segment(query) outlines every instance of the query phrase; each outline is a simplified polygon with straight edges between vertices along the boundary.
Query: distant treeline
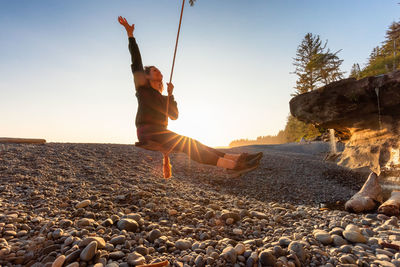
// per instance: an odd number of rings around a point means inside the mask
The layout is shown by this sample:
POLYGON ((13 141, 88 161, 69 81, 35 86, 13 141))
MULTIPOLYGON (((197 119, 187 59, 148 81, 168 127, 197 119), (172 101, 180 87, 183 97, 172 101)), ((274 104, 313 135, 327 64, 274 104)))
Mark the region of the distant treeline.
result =
POLYGON ((243 146, 248 145, 252 145, 271 144, 279 144, 286 143, 286 138, 284 137, 284 133, 282 130, 276 135, 259 136, 256 140, 243 139, 237 140, 232 141, 229 145, 231 147, 243 146))
POLYGON ((237 140, 232 141, 229 145, 231 147, 250 145, 275 144, 279 144, 295 142, 300 141, 301 137, 307 140, 314 140, 319 136, 327 130, 322 128, 317 128, 311 124, 307 124, 297 120, 294 116, 288 116, 286 125, 284 130, 279 131, 277 135, 258 136, 256 140, 243 139, 237 140))

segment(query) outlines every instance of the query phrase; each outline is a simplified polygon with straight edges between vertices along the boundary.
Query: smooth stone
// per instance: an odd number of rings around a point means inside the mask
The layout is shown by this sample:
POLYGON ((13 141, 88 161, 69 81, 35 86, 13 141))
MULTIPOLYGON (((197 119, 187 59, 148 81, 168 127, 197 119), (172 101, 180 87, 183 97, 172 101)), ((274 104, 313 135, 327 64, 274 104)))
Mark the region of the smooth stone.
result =
POLYGON ((389 261, 391 260, 390 257, 384 254, 377 254, 376 257, 378 260, 389 261))
POLYGON ((108 218, 102 222, 101 223, 102 226, 108 227, 113 225, 113 220, 109 218, 108 218))
POLYGON ((82 250, 78 249, 79 250, 74 251, 67 255, 65 260, 64 265, 67 265, 79 259, 80 255, 82 250))
POLYGON ((340 252, 345 253, 351 253, 352 251, 353 250, 351 245, 344 245, 340 247, 339 250, 340 252))
POLYGON ((345 239, 351 242, 356 243, 365 243, 367 242, 366 238, 359 232, 355 231, 344 230, 346 231, 343 231, 343 235, 345 239))
POLYGON ((154 229, 149 233, 148 240, 153 243, 155 240, 161 236, 162 236, 162 234, 160 230, 158 229, 154 229))
POLYGON ((101 249, 105 248, 106 244, 106 243, 103 238, 99 237, 88 237, 84 239, 79 243, 79 245, 80 247, 85 246, 87 246, 90 242, 95 241, 97 242, 98 247, 96 248, 101 249))
POLYGON ((178 211, 174 209, 170 209, 169 208, 168 213, 170 216, 174 216, 178 214, 178 211))
POLYGON ((256 218, 259 219, 269 219, 270 216, 264 213, 256 211, 251 211, 250 214, 251 216, 256 218))
POLYGON ((279 245, 285 247, 289 246, 289 244, 293 241, 288 237, 284 237, 286 236, 279 238, 278 243, 279 241, 279 245))
POLYGON ((333 243, 334 245, 338 247, 342 247, 340 246, 345 245, 348 243, 345 239, 338 235, 334 234, 332 235, 333 243))
POLYGON ((393 253, 387 250, 376 248, 378 249, 375 249, 376 254, 384 254, 390 257, 393 257, 394 255, 393 253))
POLYGON ((179 249, 180 250, 186 250, 190 248, 191 248, 192 244, 191 241, 183 239, 180 239, 175 242, 175 247, 179 249))
POLYGON ((52 237, 55 239, 57 239, 61 237, 62 236, 63 236, 64 231, 61 229, 57 229, 52 233, 52 237))
POLYGON ((377 260, 373 261, 374 264, 378 264, 381 267, 396 267, 396 265, 390 262, 381 260, 377 260))
POLYGON ((237 235, 242 235, 243 234, 243 230, 239 228, 234 228, 233 231, 234 234, 237 235))
POLYGON ((96 253, 97 251, 97 243, 96 241, 92 241, 83 249, 80 255, 80 259, 84 261, 88 261, 92 259, 96 253))
POLYGON ((67 228, 71 226, 72 226, 73 222, 72 221, 67 219, 64 219, 60 221, 59 224, 61 228, 67 228))
POLYGON ((260 262, 262 266, 275 266, 276 262, 276 257, 268 250, 263 250, 259 255, 259 262, 260 262))
POLYGON ((332 238, 329 233, 323 230, 316 230, 315 232, 314 230, 314 235, 315 239, 322 243, 322 244, 327 245, 333 242, 332 238))
POLYGON ((84 200, 80 202, 75 205, 75 208, 79 209, 80 208, 84 208, 90 205, 91 203, 92 202, 88 199, 84 200))
POLYGON ((252 252, 250 256, 248 258, 246 262, 246 267, 254 267, 254 266, 257 262, 258 261, 258 257, 257 252, 252 252))
POLYGON ((94 223, 94 220, 89 218, 83 218, 79 220, 78 220, 77 224, 80 228, 81 227, 89 226, 94 223))
MULTIPOLYGON (((284 256, 288 253, 286 253, 286 250, 285 250, 280 246, 274 246, 272 250, 274 255, 275 256, 277 257, 284 256)), ((291 252, 295 253, 294 251, 291 252)))
POLYGON ((246 249, 244 244, 240 243, 239 243, 234 247, 236 248, 234 248, 237 254, 238 255, 242 255, 245 251, 246 249))
POLYGON ((109 255, 109 258, 114 260, 118 260, 124 257, 125 255, 126 254, 121 251, 113 251, 115 252, 111 252, 109 255))
POLYGON ((345 256, 341 256, 339 259, 340 262, 346 264, 355 264, 356 262, 356 260, 352 257, 349 255, 343 255, 345 256))
POLYGON ((234 218, 227 218, 225 222, 227 225, 231 225, 234 224, 235 220, 234 218))
POLYGON ((6 236, 16 236, 17 235, 16 231, 10 230, 6 230, 8 231, 4 231, 3 235, 6 236))
POLYGON ((117 236, 113 238, 109 241, 110 244, 115 245, 124 244, 126 240, 126 237, 122 235, 118 236, 117 236))
POLYGON ((301 262, 305 261, 306 258, 306 254, 303 243, 301 243, 297 241, 293 241, 289 244, 288 249, 289 251, 292 250, 301 262))
POLYGON ((235 219, 234 220, 234 221, 238 221, 240 220, 240 216, 239 213, 227 211, 228 210, 224 210, 221 215, 221 219, 225 221, 229 218, 235 219))
POLYGON ((137 265, 141 265, 146 263, 146 259, 140 254, 136 252, 135 252, 128 254, 127 259, 128 264, 131 265, 135 266, 137 265))
POLYGON ((379 214, 375 217, 378 219, 382 221, 385 221, 389 219, 390 217, 387 216, 383 214, 379 214))
POLYGON ((133 219, 134 220, 138 223, 140 223, 140 222, 142 218, 140 214, 136 213, 130 213, 126 215, 123 218, 133 219))
POLYGON ((227 261, 231 263, 235 263, 237 259, 237 254, 234 248, 230 246, 228 246, 222 251, 221 256, 227 261))
POLYGON ((143 246, 139 246, 137 247, 136 247, 135 251, 144 256, 148 254, 149 253, 148 248, 147 248, 143 246))
POLYGON ((52 263, 52 267, 62 267, 65 261, 66 257, 65 255, 60 255, 60 256, 56 258, 56 260, 52 263))
POLYGON ((332 235, 337 235, 341 236, 343 231, 345 231, 341 228, 339 227, 335 227, 328 233, 332 235))
POLYGON ((118 229, 123 230, 125 230, 129 232, 136 232, 136 231, 139 227, 138 223, 135 220, 127 218, 126 220, 125 218, 120 220, 119 220, 117 224, 118 229))
POLYGON ((345 227, 345 231, 354 231, 360 233, 361 233, 361 231, 359 227, 353 224, 349 224, 345 227))
POLYGON ((195 260, 194 262, 196 267, 202 267, 205 265, 205 261, 204 258, 200 255, 198 255, 195 260))

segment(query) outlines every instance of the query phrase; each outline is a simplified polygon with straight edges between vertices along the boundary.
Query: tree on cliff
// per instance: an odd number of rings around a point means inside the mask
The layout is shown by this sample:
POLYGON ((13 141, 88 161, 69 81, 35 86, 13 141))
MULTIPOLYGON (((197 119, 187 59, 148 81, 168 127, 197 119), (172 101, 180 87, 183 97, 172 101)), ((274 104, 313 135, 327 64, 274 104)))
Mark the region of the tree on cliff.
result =
MULTIPOLYGON (((343 78, 343 72, 339 69, 343 61, 338 56, 338 54, 341 50, 332 53, 327 47, 328 41, 323 42, 319 35, 314 35, 311 33, 307 33, 298 47, 296 53, 293 64, 295 67, 294 75, 295 73, 298 77, 295 88, 296 91, 294 95, 305 93, 316 89, 322 86, 341 79, 343 78)), ((287 142, 293 142, 298 141, 303 137, 306 139, 313 139, 321 134, 320 129, 318 129, 311 124, 307 124, 300 121, 291 115, 289 115, 286 126, 284 131, 287 142)))
POLYGON ((351 68, 349 78, 354 78, 359 79, 361 74, 361 70, 359 65, 358 63, 354 63, 351 68))
POLYGON ((340 79, 343 78, 343 72, 339 69, 343 61, 337 55, 341 50, 332 53, 327 47, 327 40, 324 44, 318 35, 314 35, 311 33, 307 33, 297 49, 296 56, 293 63, 295 70, 294 72, 298 77, 295 88, 296 92, 295 95, 304 93, 310 91, 327 84, 340 79))
POLYGON ((369 76, 373 76, 383 74, 394 70, 399 68, 400 58, 400 22, 393 22, 389 27, 386 33, 385 39, 381 46, 378 46, 373 49, 368 59, 366 66, 361 70, 359 78, 363 78, 369 76))

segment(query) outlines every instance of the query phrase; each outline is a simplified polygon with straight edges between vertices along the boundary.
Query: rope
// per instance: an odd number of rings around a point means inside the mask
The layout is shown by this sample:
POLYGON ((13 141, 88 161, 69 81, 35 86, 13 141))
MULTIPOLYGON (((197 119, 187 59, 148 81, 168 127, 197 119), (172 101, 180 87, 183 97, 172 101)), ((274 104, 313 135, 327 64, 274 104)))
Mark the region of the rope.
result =
MULTIPOLYGON (((183 13, 184 8, 185 0, 183 0, 182 5, 180 17, 178 29, 176 41, 174 53, 172 66, 169 83, 173 82, 172 81, 173 74, 175 63, 176 54, 178 45, 179 38, 181 26, 183 13)), ((167 97, 166 114, 166 119, 168 123, 169 107, 169 94, 167 97)))

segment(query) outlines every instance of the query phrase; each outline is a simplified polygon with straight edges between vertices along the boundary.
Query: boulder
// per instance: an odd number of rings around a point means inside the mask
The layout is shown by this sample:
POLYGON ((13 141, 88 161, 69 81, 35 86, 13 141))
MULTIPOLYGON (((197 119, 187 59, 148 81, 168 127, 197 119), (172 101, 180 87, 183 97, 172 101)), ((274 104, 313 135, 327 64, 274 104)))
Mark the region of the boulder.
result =
POLYGON ((381 171, 387 171, 400 170, 399 156, 400 152, 400 140, 399 136, 400 126, 398 122, 400 118, 400 71, 395 71, 387 74, 357 80, 353 78, 346 79, 332 83, 313 91, 296 96, 290 102, 290 110, 293 116, 304 122, 335 130, 341 136, 347 136, 345 148, 338 160, 338 164, 355 170, 373 172, 380 176, 381 171))

